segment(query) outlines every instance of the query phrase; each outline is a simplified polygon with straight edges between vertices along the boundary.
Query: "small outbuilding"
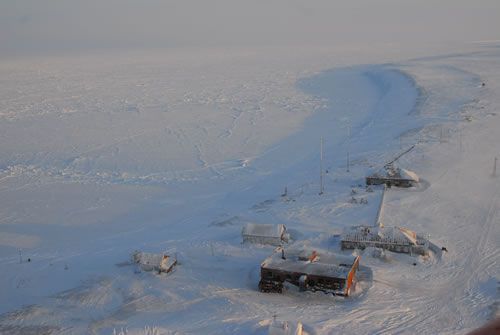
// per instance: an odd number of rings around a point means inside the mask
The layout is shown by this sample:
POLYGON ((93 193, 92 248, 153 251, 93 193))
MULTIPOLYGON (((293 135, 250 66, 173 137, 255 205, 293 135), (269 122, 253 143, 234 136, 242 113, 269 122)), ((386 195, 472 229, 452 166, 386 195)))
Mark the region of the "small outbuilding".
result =
POLYGON ((132 256, 133 261, 144 271, 156 271, 160 273, 164 272, 169 274, 177 264, 177 259, 168 255, 164 254, 158 254, 148 253, 136 251, 132 256))
POLYGON ((354 283, 355 275, 359 265, 360 256, 349 256, 336 254, 317 249, 286 249, 281 248, 280 251, 276 252, 261 263, 261 278, 259 284, 259 288, 261 292, 273 292, 282 293, 283 289, 283 284, 287 282, 299 287, 302 290, 322 291, 336 295, 348 296, 354 283))
POLYGON ((403 187, 410 187, 414 186, 419 183, 419 178, 414 172, 400 168, 401 167, 396 166, 396 161, 400 159, 400 158, 414 149, 416 145, 412 145, 411 147, 400 153, 394 158, 390 162, 386 163, 382 169, 366 177, 366 185, 380 185, 384 184, 388 187, 394 186, 403 187))
POLYGON ((419 178, 417 174, 411 171, 407 170, 397 167, 392 164, 388 164, 382 169, 366 177, 366 185, 380 185, 384 184, 388 187, 394 186, 401 187, 409 187, 416 186, 419 182, 419 178))
POLYGON ((285 225, 281 224, 264 224, 248 223, 243 227, 242 231, 242 235, 243 243, 249 243, 264 244, 276 246, 282 245, 285 241, 287 243, 289 240, 289 234, 287 233, 285 225))
POLYGON ((416 233, 406 228, 400 227, 368 226, 357 226, 346 230, 342 236, 341 245, 341 249, 364 249, 368 247, 372 247, 384 249, 394 252, 403 253, 423 255, 427 255, 429 251, 429 241, 416 233))

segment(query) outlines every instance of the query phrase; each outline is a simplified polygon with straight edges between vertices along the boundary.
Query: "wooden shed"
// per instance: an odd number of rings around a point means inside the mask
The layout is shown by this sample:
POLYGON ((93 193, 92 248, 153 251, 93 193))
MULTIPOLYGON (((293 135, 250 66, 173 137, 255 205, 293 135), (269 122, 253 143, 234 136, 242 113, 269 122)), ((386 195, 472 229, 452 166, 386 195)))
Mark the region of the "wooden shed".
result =
POLYGON ((276 246, 283 244, 283 242, 288 242, 289 238, 289 234, 287 233, 285 225, 281 224, 264 224, 248 223, 243 227, 242 231, 242 235, 243 243, 249 243, 266 244, 276 246))
POLYGON ((273 292, 282 293, 284 281, 297 286, 302 290, 323 291, 327 293, 332 293, 336 295, 348 296, 354 282, 355 275, 359 265, 359 256, 349 256, 336 254, 317 249, 290 249, 286 250, 281 247, 280 251, 276 252, 261 263, 261 278, 259 284, 260 291, 265 292, 273 292))

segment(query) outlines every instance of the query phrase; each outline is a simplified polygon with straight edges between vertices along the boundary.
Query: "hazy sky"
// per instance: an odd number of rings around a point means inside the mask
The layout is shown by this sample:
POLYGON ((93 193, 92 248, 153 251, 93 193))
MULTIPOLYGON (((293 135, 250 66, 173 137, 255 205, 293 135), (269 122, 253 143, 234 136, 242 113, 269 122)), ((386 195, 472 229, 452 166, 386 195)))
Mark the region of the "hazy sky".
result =
POLYGON ((430 43, 500 39, 500 0, 363 0, 187 0, 0 0, 0 55, 87 49, 189 46, 242 46, 279 45, 388 43, 430 43))

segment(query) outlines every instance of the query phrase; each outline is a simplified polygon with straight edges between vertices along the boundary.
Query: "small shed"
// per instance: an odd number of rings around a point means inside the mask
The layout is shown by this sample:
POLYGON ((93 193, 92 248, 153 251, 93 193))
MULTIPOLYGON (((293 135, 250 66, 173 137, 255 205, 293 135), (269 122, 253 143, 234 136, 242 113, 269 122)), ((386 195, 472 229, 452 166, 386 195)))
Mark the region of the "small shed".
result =
POLYGON ((302 335, 303 333, 303 326, 301 322, 299 321, 300 322, 279 321, 273 320, 269 326, 269 328, 268 335, 302 335))
POLYGON ((400 227, 368 226, 357 226, 346 230, 342 236, 341 245, 341 249, 364 249, 367 247, 373 247, 385 249, 393 252, 424 255, 428 254, 429 246, 429 241, 423 237, 406 228, 400 227))
POLYGON ((336 295, 348 296, 353 285, 356 272, 359 265, 360 256, 349 256, 336 254, 322 250, 306 248, 302 249, 290 249, 286 250, 281 247, 280 251, 276 252, 261 263, 261 279, 259 283, 259 288, 261 292, 273 292, 282 293, 284 281, 297 286, 302 290, 322 291, 336 295))
POLYGON ((281 224, 266 224, 248 223, 243 227, 242 231, 242 235, 243 243, 248 243, 265 244, 269 245, 278 246, 285 242, 289 242, 289 234, 287 233, 285 225, 281 224))
POLYGON ((138 264, 140 268, 144 271, 156 271, 159 273, 164 272, 168 273, 172 271, 175 265, 177 265, 177 259, 168 255, 164 254, 157 254, 135 251, 132 257, 134 262, 138 264))

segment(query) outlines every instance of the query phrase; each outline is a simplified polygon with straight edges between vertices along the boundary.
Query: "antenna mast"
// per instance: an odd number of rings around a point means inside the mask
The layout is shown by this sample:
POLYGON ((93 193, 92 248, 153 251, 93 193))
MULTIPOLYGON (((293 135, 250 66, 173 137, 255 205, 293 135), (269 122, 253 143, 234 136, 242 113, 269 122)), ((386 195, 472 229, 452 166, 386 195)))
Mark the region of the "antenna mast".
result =
POLYGON ((349 123, 348 127, 348 131, 347 148, 347 167, 346 171, 349 172, 350 170, 350 160, 349 153, 350 146, 351 132, 351 126, 349 123))
POLYGON ((322 195, 324 190, 323 181, 323 137, 321 137, 320 142, 320 190, 319 195, 322 195))

